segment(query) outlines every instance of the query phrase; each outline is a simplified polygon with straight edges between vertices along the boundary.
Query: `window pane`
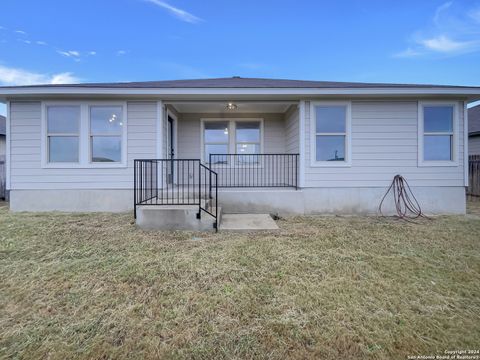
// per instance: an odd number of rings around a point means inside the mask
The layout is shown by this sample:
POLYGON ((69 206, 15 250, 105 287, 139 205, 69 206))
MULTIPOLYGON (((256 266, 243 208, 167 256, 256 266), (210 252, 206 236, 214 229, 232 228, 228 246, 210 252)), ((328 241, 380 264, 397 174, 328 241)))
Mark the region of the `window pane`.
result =
POLYGON ((316 106, 316 133, 324 133, 339 132, 341 133, 346 131, 346 106, 316 106))
POLYGON ((237 144, 237 153, 238 155, 237 160, 238 164, 254 164, 259 163, 259 157, 257 156, 248 155, 244 156, 240 156, 243 154, 259 154, 260 152, 260 145, 258 144, 237 144))
POLYGON ((449 132, 453 131, 453 106, 424 106, 424 132, 449 132))
POLYGON ((316 161, 345 161, 345 136, 338 136, 316 136, 316 161))
POLYGON ((258 144, 237 144, 237 154, 259 154, 260 152, 260 145, 258 144))
POLYGON ((424 138, 424 160, 452 160, 452 136, 448 135, 425 135, 424 138))
POLYGON ((49 134, 58 133, 56 134, 62 133, 67 134, 78 133, 79 129, 80 107, 76 106, 48 106, 47 111, 47 130, 49 134))
MULTIPOLYGON (((212 154, 227 154, 228 152, 228 145, 223 145, 214 144, 216 145, 209 144, 211 145, 205 145, 205 161, 208 162, 209 160, 209 155, 212 154)), ((212 157, 212 163, 218 164, 219 163, 227 163, 227 159, 226 156, 214 156, 216 157, 212 157)))
POLYGON ((49 162, 79 162, 79 141, 78 137, 72 136, 73 137, 65 136, 50 136, 48 140, 49 155, 48 156, 49 162))
POLYGON ((122 107, 118 106, 94 106, 90 108, 90 130, 92 134, 121 134, 123 125, 122 112, 122 107))
POLYGON ((260 122, 236 122, 236 142, 260 142, 260 122))
POLYGON ((92 162, 121 162, 121 137, 111 136, 93 136, 91 141, 92 157, 92 162))
POLYGON ((228 143, 228 122, 205 122, 204 125, 205 130, 204 139, 205 142, 223 142, 228 143))

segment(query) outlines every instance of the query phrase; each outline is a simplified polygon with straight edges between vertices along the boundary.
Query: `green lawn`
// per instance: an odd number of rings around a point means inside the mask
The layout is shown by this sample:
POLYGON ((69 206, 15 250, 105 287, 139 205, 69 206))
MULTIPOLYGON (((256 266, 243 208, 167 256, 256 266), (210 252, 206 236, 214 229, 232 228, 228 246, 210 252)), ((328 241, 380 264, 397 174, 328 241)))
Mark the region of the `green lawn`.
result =
POLYGON ((0 358, 64 359, 71 358, 149 358, 243 359, 248 358, 402 359, 415 354, 443 354, 444 350, 480 349, 480 217, 441 217, 415 224, 390 219, 359 217, 299 217, 278 220, 281 231, 257 234, 169 232, 146 232, 135 229, 131 214, 13 214, 0 206, 0 358))

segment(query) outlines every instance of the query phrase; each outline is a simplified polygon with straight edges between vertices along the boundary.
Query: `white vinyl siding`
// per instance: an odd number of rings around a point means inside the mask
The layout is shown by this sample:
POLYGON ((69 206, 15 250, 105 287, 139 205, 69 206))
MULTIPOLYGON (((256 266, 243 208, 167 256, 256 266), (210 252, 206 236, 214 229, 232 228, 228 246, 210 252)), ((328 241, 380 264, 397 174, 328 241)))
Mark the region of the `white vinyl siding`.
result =
POLYGON ((288 110, 285 115, 285 152, 292 154, 299 153, 299 112, 297 106, 291 106, 288 110))
POLYGON ((131 189, 133 185, 133 160, 140 158, 156 158, 156 127, 157 109, 156 102, 148 102, 136 101, 127 103, 127 168, 73 168, 67 169, 41 168, 41 102, 11 102, 11 189, 131 189))
MULTIPOLYGON (((418 101, 352 101, 352 162, 350 168, 330 168, 314 167, 310 165, 312 156, 310 139, 313 123, 310 118, 310 105, 307 101, 305 112, 305 187, 384 187, 389 185, 395 174, 402 174, 412 186, 464 186, 463 157, 463 112, 459 112, 458 166, 446 167, 418 167, 418 129, 417 124, 418 101)), ((459 101, 458 106, 463 106, 459 101)))
MULTIPOLYGON (((395 100, 375 101, 352 101, 352 167, 345 168, 341 167, 327 168, 311 166, 310 147, 311 126, 310 121, 310 103, 306 101, 304 138, 305 156, 305 187, 387 187, 395 174, 403 174, 412 186, 464 186, 464 150, 463 111, 459 111, 458 124, 458 166, 444 167, 418 166, 418 101, 399 101, 395 100)), ((127 168, 92 168, 50 169, 41 167, 41 102, 13 101, 10 106, 11 134, 11 189, 131 189, 133 185, 133 160, 141 158, 156 158, 156 131, 157 101, 127 101, 127 168)), ((298 109, 291 108, 286 114, 256 113, 230 115, 234 118, 264 118, 264 153, 292 153, 297 152, 299 142, 295 137, 298 132, 298 109)), ((198 158, 201 150, 201 130, 200 119, 212 117, 219 118, 218 114, 200 114, 184 113, 179 115, 177 126, 177 158, 198 158)), ((458 107, 462 109, 463 103, 458 102, 458 107)))

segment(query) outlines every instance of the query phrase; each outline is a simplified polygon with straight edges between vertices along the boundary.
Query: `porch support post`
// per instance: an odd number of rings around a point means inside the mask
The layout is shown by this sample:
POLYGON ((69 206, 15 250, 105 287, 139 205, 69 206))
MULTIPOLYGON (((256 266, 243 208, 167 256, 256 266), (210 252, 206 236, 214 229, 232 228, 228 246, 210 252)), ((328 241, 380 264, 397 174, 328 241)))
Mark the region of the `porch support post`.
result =
POLYGON ((157 101, 157 109, 156 130, 156 155, 157 159, 162 159, 164 158, 163 149, 163 140, 164 142, 163 135, 164 113, 164 107, 163 102, 164 101, 161 100, 157 101))
MULTIPOLYGON (((157 103, 156 133, 156 159, 162 159, 166 158, 164 151, 164 131, 165 111, 163 101, 159 100, 157 103)), ((156 174, 157 172, 156 181, 156 186, 157 192, 159 188, 163 190, 165 183, 164 170, 165 164, 162 162, 160 162, 160 167, 158 167, 158 161, 157 164, 156 174)))
POLYGON ((306 104, 304 100, 301 100, 298 105, 299 117, 299 163, 300 161, 299 168, 299 187, 301 188, 305 187, 305 139, 306 135, 305 119, 306 114, 305 109, 306 104))
POLYGON ((6 117, 6 150, 5 159, 6 177, 5 198, 9 200, 9 192, 11 189, 11 125, 12 127, 11 120, 11 102, 7 100, 6 107, 7 112, 6 117))
POLYGON ((468 145, 469 141, 468 134, 468 114, 467 101, 463 101, 463 130, 464 160, 464 185, 467 189, 469 185, 469 154, 468 145))

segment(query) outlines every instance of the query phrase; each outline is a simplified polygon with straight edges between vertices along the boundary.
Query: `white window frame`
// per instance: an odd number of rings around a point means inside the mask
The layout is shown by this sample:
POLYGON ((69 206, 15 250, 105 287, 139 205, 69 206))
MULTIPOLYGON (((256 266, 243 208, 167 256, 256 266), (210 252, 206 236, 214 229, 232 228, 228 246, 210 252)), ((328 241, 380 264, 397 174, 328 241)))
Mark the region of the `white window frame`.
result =
MULTIPOLYGON (((243 121, 235 121, 234 124, 235 137, 234 140, 234 148, 235 154, 237 151, 237 146, 242 144, 253 145, 259 145, 260 153, 261 155, 263 149, 262 144, 262 139, 263 129, 262 122, 260 122, 259 127, 260 132, 259 141, 257 142, 237 141, 237 123, 246 122, 259 122, 257 121, 247 121, 241 120, 243 121)), ((239 155, 246 155, 244 154, 236 154, 239 155)))
POLYGON ((80 152, 81 146, 81 106, 77 104, 78 105, 47 105, 45 108, 46 119, 45 122, 45 141, 46 161, 50 164, 57 164, 74 165, 80 163, 81 151, 80 152), (50 133, 48 129, 48 107, 59 107, 61 106, 66 107, 78 108, 79 112, 78 123, 78 129, 76 133, 50 133), (50 162, 50 140, 49 142, 50 137, 78 137, 78 145, 77 149, 78 155, 78 161, 70 162, 50 162))
POLYGON ((454 101, 418 101, 418 117, 417 121, 418 133, 418 167, 441 166, 450 167, 458 166, 459 146, 459 109, 458 102, 454 101), (443 106, 453 106, 453 132, 448 132, 442 133, 438 132, 432 133, 424 133, 424 107, 428 107, 443 106), (452 135, 452 160, 424 160, 424 136, 429 134, 442 135, 452 135))
MULTIPOLYGON (((205 126, 205 122, 227 122, 229 134, 228 139, 228 154, 236 154, 236 122, 260 122, 260 154, 263 154, 264 144, 264 118, 201 118, 201 145, 200 149, 201 155, 201 161, 204 163, 208 162, 209 159, 205 159, 205 141, 204 136, 205 126)), ((242 165, 227 163, 229 164, 212 164, 212 166, 219 167, 244 167, 250 165, 242 165)))
POLYGON ((352 127, 352 115, 351 113, 352 101, 310 101, 310 117, 309 121, 310 127, 310 167, 351 167, 352 159, 352 149, 351 145, 352 127), (315 106, 346 106, 346 116, 345 133, 317 133, 316 128, 316 113, 315 106), (343 161, 316 161, 316 136, 333 136, 335 135, 345 136, 345 155, 346 159, 343 161))
MULTIPOLYGON (((210 160, 205 158, 205 145, 227 145, 227 153, 231 154, 231 136, 233 131, 232 128, 232 123, 227 119, 202 119, 201 134, 202 132, 201 151, 201 159, 203 163, 208 163, 210 160), (224 142, 205 142, 205 123, 211 122, 226 122, 227 124, 228 134, 226 143, 224 142)), ((228 164, 211 164, 217 166, 225 166, 228 164)))
POLYGON ((41 114, 41 168, 127 168, 127 128, 128 124, 127 113, 127 103, 124 101, 43 101, 41 114), (74 163, 68 162, 49 162, 48 156, 47 109, 50 106, 80 106, 79 150, 79 161, 74 163), (121 162, 91 162, 91 156, 90 133, 90 106, 118 106, 122 107, 122 115, 123 121, 122 138, 121 142, 122 146, 121 162))
POLYGON ((88 155, 89 163, 93 165, 102 164, 117 164, 122 163, 123 157, 121 153, 121 161, 117 162, 93 162, 93 137, 120 137, 121 145, 121 151, 123 151, 123 146, 125 141, 123 135, 125 128, 123 125, 125 125, 124 120, 125 115, 123 109, 121 105, 91 104, 91 102, 88 106, 88 149, 89 157, 88 155), (122 114, 122 127, 120 132, 114 134, 106 133, 100 133, 96 134, 92 133, 91 124, 91 111, 93 107, 120 107, 122 114))

